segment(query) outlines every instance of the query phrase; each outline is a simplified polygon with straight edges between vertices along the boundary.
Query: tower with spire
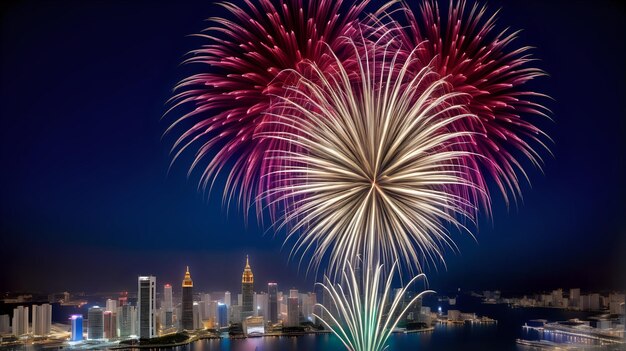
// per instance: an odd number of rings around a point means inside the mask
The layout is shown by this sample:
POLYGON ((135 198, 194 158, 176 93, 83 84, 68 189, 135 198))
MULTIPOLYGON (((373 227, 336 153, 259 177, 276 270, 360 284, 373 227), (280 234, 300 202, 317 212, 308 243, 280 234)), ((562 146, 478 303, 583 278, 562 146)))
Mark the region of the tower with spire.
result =
POLYGON ((186 271, 184 278, 182 282, 182 307, 181 326, 183 330, 193 330, 193 290, 193 282, 190 273, 188 265, 186 271))
POLYGON ((246 256, 246 265, 243 272, 242 279, 242 307, 241 311, 242 315, 242 322, 246 318, 254 315, 253 297, 254 279, 253 274, 251 268, 249 264, 249 258, 250 257, 246 256))

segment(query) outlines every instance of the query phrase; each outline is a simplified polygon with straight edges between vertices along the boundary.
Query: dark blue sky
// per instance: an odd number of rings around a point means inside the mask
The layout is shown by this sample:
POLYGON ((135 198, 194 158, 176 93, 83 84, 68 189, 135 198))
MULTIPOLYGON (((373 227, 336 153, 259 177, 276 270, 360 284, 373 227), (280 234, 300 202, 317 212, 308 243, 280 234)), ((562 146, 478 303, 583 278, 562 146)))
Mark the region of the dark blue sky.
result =
MULTIPOLYGON (((196 285, 203 289, 238 289, 245 256, 249 253, 258 284, 277 281, 285 288, 292 286, 309 289, 313 281, 288 260, 279 237, 264 236, 256 223, 243 224, 241 211, 222 209, 220 192, 213 193, 209 200, 195 189, 197 178, 186 179, 187 163, 179 163, 167 174, 169 141, 160 138, 169 121, 159 120, 175 83, 198 68, 179 66, 184 54, 204 42, 188 35, 206 27, 204 19, 215 14, 218 8, 210 1, 64 1, 3 4, 0 47, 0 170, 0 290, 105 290, 134 289, 137 274, 156 274, 159 282, 180 283, 185 265, 190 265, 196 285)), ((482 221, 476 243, 467 235, 455 234, 461 252, 447 255, 448 266, 427 272, 434 290, 457 288, 527 290, 576 285, 585 288, 613 288, 624 286, 626 258, 624 142, 626 138, 625 9, 617 2, 530 1, 509 2, 488 1, 491 10, 502 7, 499 25, 524 29, 518 43, 537 47, 538 65, 551 75, 532 86, 555 98, 546 104, 554 111, 555 122, 540 123, 554 139, 554 159, 546 155, 545 173, 530 169, 532 187, 524 183, 524 202, 507 209, 499 197, 495 200, 493 221, 482 221)))

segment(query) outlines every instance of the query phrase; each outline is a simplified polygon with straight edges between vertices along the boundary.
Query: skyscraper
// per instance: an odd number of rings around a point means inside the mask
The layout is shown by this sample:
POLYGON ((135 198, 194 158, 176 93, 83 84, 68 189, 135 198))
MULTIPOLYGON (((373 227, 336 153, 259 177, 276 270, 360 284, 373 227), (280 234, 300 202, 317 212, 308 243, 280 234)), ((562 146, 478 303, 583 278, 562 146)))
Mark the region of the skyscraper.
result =
POLYGON ((10 319, 8 314, 2 314, 4 315, 0 315, 0 334, 9 334, 10 332, 10 319))
POLYGON ((224 295, 224 304, 226 304, 229 309, 231 306, 231 293, 228 291, 226 291, 224 295))
POLYGON ((172 286, 169 284, 165 284, 164 289, 164 295, 163 306, 165 317, 164 323, 166 328, 170 328, 173 324, 173 301, 172 286))
POLYGON ((182 284, 182 297, 181 326, 183 330, 194 330, 193 301, 193 282, 190 275, 189 268, 188 266, 182 284))
POLYGON ((287 303, 287 321, 286 325, 290 327, 294 327, 299 325, 299 297, 298 290, 294 289, 291 289, 287 303))
POLYGON ((193 321, 192 330, 199 329, 201 328, 202 320, 200 314, 200 307, 198 302, 193 302, 192 309, 192 315, 193 321))
POLYGON ((137 300, 139 338, 152 338, 156 336, 156 306, 155 302, 156 292, 156 277, 152 276, 140 276, 138 279, 138 293, 137 300))
POLYGON ((104 314, 103 316, 104 309, 98 306, 94 306, 88 309, 88 340, 100 339, 104 339, 104 314))
POLYGON ((262 317, 264 321, 268 320, 267 308, 268 310, 268 295, 265 291, 260 293, 255 293, 254 296, 255 316, 262 317))
POLYGON ((287 300, 287 327, 297 327, 300 323, 300 310, 299 297, 298 290, 292 288, 289 292, 289 297, 287 300))
POLYGON ((13 310, 12 329, 12 334, 16 336, 20 336, 28 333, 29 329, 29 316, 28 318, 29 307, 19 306, 13 310))
POLYGON ((117 313, 112 311, 106 310, 105 310, 103 315, 104 317, 104 337, 110 339, 116 338, 117 336, 117 313))
POLYGON ((118 307, 117 324, 119 327, 119 337, 123 339, 127 338, 136 333, 136 310, 135 306, 125 305, 118 307))
POLYGON ((242 306, 241 311, 242 321, 246 318, 254 315, 253 290, 254 281, 253 274, 250 267, 249 263, 249 259, 247 255, 246 260, 246 265, 242 277, 242 306))
POLYGON ((267 319, 272 323, 278 323, 278 294, 277 283, 268 283, 268 312, 267 319))
POLYGON ((218 303, 217 306, 217 324, 219 328, 223 328, 228 326, 228 307, 226 304, 222 303, 218 303))
POLYGON ((82 341, 83 339, 83 316, 81 315, 73 315, 70 317, 71 323, 71 340, 69 341, 82 341))
POLYGON ((38 336, 42 336, 50 334, 51 328, 51 324, 52 306, 49 304, 43 304, 39 306, 35 305, 32 306, 32 330, 33 334, 38 336))

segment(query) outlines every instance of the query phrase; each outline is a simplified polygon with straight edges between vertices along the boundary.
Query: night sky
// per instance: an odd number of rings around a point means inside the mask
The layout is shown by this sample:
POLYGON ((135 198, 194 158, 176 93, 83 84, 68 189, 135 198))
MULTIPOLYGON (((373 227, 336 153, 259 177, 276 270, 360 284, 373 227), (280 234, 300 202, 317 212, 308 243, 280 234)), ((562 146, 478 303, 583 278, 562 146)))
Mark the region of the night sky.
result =
MULTIPOLYGON (((168 174, 170 138, 161 136, 172 118, 161 119, 175 83, 201 67, 179 65, 186 52, 205 42, 190 36, 208 26, 204 19, 222 12, 210 1, 63 1, 2 4, 0 54, 0 233, 0 291, 60 291, 64 290, 111 291, 135 288, 137 274, 156 274, 158 283, 181 283, 185 265, 189 265, 197 288, 209 290, 238 290, 246 254, 250 255, 258 291, 269 281, 277 281, 282 288, 311 289, 315 278, 298 271, 296 262, 288 262, 288 249, 281 249, 282 233, 266 232, 256 222, 244 223, 241 209, 222 207, 220 188, 209 196, 196 189, 197 173, 187 178, 188 159, 175 164, 168 174)), ((499 195, 494 198, 494 218, 482 220, 475 242, 468 234, 453 233, 460 250, 446 255, 448 266, 427 270, 432 289, 441 291, 454 288, 523 291, 574 286, 596 290, 622 288, 626 279, 625 179, 624 165, 626 104, 626 12, 620 2, 539 1, 487 2, 492 11, 502 7, 498 25, 523 30, 517 44, 536 46, 537 65, 551 75, 532 83, 531 87, 554 97, 545 103, 553 112, 554 121, 538 121, 555 141, 543 172, 528 167, 532 185, 523 184, 524 200, 507 208, 499 195)))

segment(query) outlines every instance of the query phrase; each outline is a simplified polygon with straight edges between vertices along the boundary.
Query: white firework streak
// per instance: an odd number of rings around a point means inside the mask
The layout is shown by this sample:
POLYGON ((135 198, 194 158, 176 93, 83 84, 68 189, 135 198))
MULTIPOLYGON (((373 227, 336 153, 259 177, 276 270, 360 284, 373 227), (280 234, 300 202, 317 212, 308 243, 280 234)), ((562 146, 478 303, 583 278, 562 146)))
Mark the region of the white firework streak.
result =
POLYGON ((286 242, 296 239, 290 256, 301 254, 300 263, 304 262, 305 253, 311 254, 307 270, 318 270, 323 260, 327 260, 330 275, 336 275, 345 268, 346 261, 361 256, 385 264, 398 261, 407 264, 408 270, 421 272, 423 264, 443 262, 444 247, 456 249, 445 224, 471 233, 464 224, 465 220, 474 221, 475 207, 464 198, 449 191, 451 186, 477 187, 463 176, 459 160, 469 154, 458 144, 467 142, 469 133, 449 130, 450 124, 460 119, 477 117, 464 112, 462 106, 451 103, 461 93, 446 93, 446 81, 436 76, 427 65, 410 78, 407 72, 419 63, 412 54, 407 57, 390 49, 391 40, 385 45, 374 44, 361 45, 346 38, 354 52, 354 62, 343 63, 337 59, 335 73, 324 72, 309 62, 313 78, 300 77, 298 85, 287 88, 289 96, 279 96, 278 112, 269 112, 262 136, 291 144, 291 150, 270 150, 266 156, 274 160, 271 176, 278 179, 266 196, 283 204, 285 215, 277 220, 277 230, 287 228, 286 242), (355 65, 356 70, 344 65, 355 65))
POLYGON ((329 309, 321 304, 316 304, 328 317, 315 316, 338 337, 347 349, 351 351, 377 351, 386 349, 385 343, 401 319, 414 304, 426 294, 435 292, 431 290, 422 291, 405 305, 403 303, 405 294, 414 282, 425 277, 423 273, 416 276, 390 300, 391 286, 394 275, 396 264, 393 265, 385 283, 383 283, 383 265, 378 265, 374 270, 371 265, 367 266, 362 277, 357 277, 351 264, 347 262, 347 268, 343 273, 344 284, 332 284, 330 278, 325 277, 326 284, 318 283, 329 295, 334 307, 329 309), (363 288, 359 283, 360 278, 363 282, 363 288))

